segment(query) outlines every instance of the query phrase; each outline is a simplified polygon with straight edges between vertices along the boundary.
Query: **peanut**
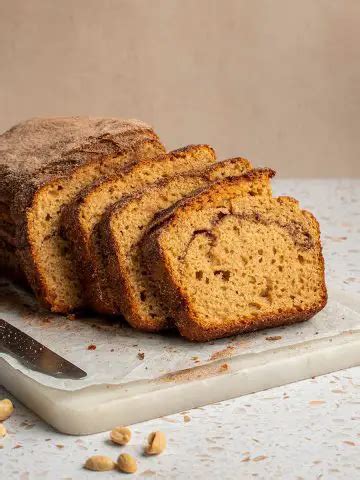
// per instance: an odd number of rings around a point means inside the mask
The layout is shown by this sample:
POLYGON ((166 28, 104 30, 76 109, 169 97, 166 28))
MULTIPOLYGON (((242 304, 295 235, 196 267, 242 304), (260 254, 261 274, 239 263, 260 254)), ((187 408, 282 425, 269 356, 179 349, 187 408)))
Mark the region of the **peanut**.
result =
POLYGON ((85 466, 86 469, 94 471, 107 471, 111 470, 115 468, 115 464, 113 460, 106 456, 96 455, 87 459, 85 466))
POLYGON ((120 426, 113 429, 110 434, 110 437, 112 441, 113 442, 120 445, 125 445, 130 441, 131 437, 131 432, 129 428, 120 426))
POLYGON ((5 437, 7 435, 7 431, 4 425, 0 423, 0 437, 5 437))
POLYGON ((160 454, 165 450, 166 446, 166 438, 164 433, 159 431, 157 432, 152 432, 148 437, 148 444, 145 450, 146 454, 149 455, 156 455, 160 454))
POLYGON ((137 464, 136 459, 131 456, 131 455, 124 453, 119 456, 117 462, 119 470, 126 473, 135 473, 137 470, 137 464))
POLYGON ((14 408, 12 402, 8 399, 4 399, 0 401, 0 421, 6 420, 12 414, 14 410, 14 408))

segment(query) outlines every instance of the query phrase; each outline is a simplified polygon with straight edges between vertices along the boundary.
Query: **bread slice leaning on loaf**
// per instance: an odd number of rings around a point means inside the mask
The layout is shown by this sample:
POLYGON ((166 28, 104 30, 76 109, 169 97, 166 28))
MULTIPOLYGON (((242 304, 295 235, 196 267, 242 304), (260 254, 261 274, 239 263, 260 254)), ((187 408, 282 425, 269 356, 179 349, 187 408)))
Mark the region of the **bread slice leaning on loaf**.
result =
POLYGON ((169 305, 179 331, 185 337, 194 341, 205 341, 238 333, 299 322, 308 319, 325 306, 327 299, 319 225, 311 213, 300 209, 297 201, 287 197, 273 198, 269 195, 258 195, 254 189, 259 183, 259 172, 253 171, 243 177, 224 179, 181 203, 157 222, 144 239, 143 253, 163 300, 169 305))
POLYGON ((105 213, 101 222, 98 227, 102 241, 103 261, 107 268, 110 291, 113 297, 113 302, 118 312, 123 314, 128 322, 134 327, 146 331, 157 331, 168 327, 171 322, 166 302, 161 302, 151 278, 148 274, 142 259, 140 245, 144 233, 156 214, 172 205, 177 201, 218 179, 231 175, 239 175, 250 169, 251 165, 247 160, 239 158, 218 163, 200 172, 178 175, 172 178, 163 180, 114 205, 105 213))
POLYGON ((216 161, 215 151, 209 145, 190 145, 153 159, 149 159, 129 165, 111 177, 98 180, 79 192, 75 199, 64 208, 61 222, 66 236, 72 243, 78 267, 85 290, 87 302, 98 313, 113 314, 119 312, 113 304, 109 288, 108 278, 103 266, 96 226, 107 208, 124 197, 162 178, 166 178, 182 172, 202 170, 216 161))
POLYGON ((70 245, 60 234, 59 221, 62 207, 74 198, 78 191, 101 176, 112 174, 120 167, 139 159, 158 156, 166 151, 151 127, 137 120, 123 120, 111 118, 61 117, 57 118, 36 118, 20 123, 0 136, 0 201, 6 216, 6 222, 0 230, 0 261, 3 269, 14 270, 15 265, 24 273, 29 284, 41 302, 54 312, 66 313, 83 305, 83 290, 78 278, 70 245))

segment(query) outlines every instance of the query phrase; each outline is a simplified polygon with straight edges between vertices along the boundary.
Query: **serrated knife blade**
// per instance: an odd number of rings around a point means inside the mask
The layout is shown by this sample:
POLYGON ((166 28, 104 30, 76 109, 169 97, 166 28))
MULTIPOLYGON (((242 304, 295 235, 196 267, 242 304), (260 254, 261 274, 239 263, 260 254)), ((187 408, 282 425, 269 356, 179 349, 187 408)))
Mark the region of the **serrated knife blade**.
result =
POLYGON ((11 355, 24 365, 32 370, 40 372, 53 377, 67 379, 80 379, 86 377, 87 373, 82 370, 20 330, 1 318, 0 320, 0 351, 11 355))

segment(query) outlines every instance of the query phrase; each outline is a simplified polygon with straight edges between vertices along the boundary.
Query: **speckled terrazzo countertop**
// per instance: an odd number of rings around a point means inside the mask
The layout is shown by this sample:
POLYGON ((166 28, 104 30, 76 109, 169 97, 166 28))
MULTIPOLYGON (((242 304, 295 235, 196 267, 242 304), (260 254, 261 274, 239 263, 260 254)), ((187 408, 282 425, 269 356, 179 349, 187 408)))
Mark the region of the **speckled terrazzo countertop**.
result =
MULTIPOLYGON (((335 479, 360 480, 360 367, 358 367, 205 407, 132 426, 133 438, 129 446, 121 449, 138 457, 139 469, 131 478, 186 479, 283 479, 288 480, 335 479), (168 438, 168 448, 162 456, 150 458, 141 456, 142 446, 149 432, 163 430, 168 438)), ((108 434, 99 434, 86 437, 68 437, 55 432, 14 399, 17 412, 5 423, 10 435, 0 441, 0 480, 79 480, 95 478, 112 479, 126 475, 118 472, 93 473, 82 469, 83 462, 92 454, 104 454, 116 458, 121 450, 107 442, 108 434)), ((300 200, 302 207, 313 211, 320 221, 327 271, 328 286, 359 295, 360 303, 360 180, 336 180, 278 180, 274 182, 274 193, 294 196, 300 200)), ((10 395, 0 387, 0 398, 10 395)))

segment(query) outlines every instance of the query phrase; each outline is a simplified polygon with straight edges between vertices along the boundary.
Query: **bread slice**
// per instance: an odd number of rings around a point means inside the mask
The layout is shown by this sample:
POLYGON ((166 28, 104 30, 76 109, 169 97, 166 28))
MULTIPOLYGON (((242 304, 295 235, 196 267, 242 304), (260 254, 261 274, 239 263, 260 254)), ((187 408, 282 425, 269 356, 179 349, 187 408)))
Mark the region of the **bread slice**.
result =
POLYGON ((319 225, 311 213, 300 209, 297 201, 289 197, 252 196, 255 172, 243 177, 227 179, 217 183, 180 205, 158 222, 145 238, 144 255, 165 301, 169 303, 172 315, 181 334, 192 341, 205 341, 238 333, 288 324, 308 319, 325 306, 327 299, 319 225))
POLYGON ((85 289, 88 304, 99 313, 111 314, 116 313, 111 298, 107 293, 108 285, 106 273, 103 268, 101 255, 98 250, 98 242, 95 227, 107 207, 141 188, 162 178, 169 177, 181 172, 202 169, 216 161, 215 151, 207 145, 190 145, 153 159, 130 165, 114 176, 106 179, 99 180, 80 192, 76 198, 63 210, 62 223, 66 235, 71 241, 76 254, 75 256, 85 289))
POLYGON ((52 311, 67 313, 82 304, 82 290, 78 278, 71 249, 66 239, 62 238, 59 231, 59 221, 61 210, 66 203, 72 200, 78 191, 97 178, 113 173, 119 168, 138 159, 157 156, 164 153, 164 148, 154 131, 147 124, 134 120, 123 120, 107 118, 70 117, 66 118, 36 118, 20 123, 0 136, 0 201, 6 216, 0 230, 1 248, 1 263, 5 270, 12 271, 19 266, 38 298, 52 311))
MULTIPOLYGON (((207 185, 218 178, 222 178, 226 175, 240 174, 249 169, 249 163, 241 159, 222 162, 210 167, 203 172, 177 176, 160 182, 132 196, 108 210, 105 214, 99 228, 102 233, 102 250, 104 254, 104 260, 107 264, 109 285, 117 311, 122 313, 132 326, 145 331, 157 331, 167 327, 169 323, 168 312, 165 303, 161 304, 155 288, 142 260, 140 244, 143 235, 149 224, 160 211, 170 206, 180 199, 207 185)), ((262 188, 269 190, 268 182, 263 181, 262 188)), ((268 178, 269 173, 265 172, 264 177, 268 178)))

